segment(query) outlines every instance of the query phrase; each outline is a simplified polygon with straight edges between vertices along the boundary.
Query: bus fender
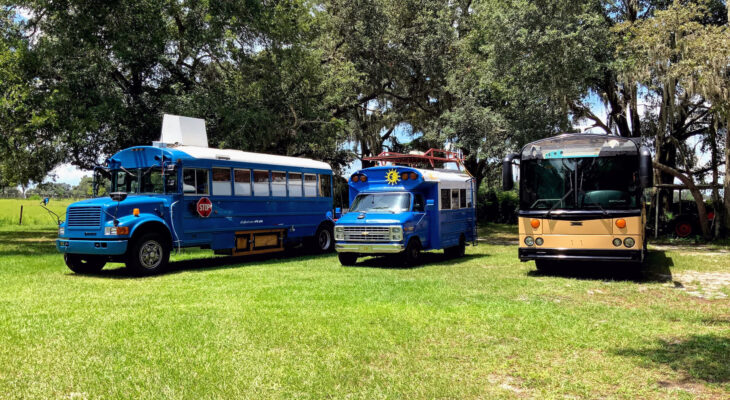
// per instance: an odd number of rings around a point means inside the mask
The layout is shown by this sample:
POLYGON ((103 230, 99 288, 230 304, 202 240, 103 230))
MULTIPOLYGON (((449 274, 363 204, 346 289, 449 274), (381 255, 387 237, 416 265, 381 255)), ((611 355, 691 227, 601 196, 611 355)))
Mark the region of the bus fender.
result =
POLYGON ((145 213, 141 213, 138 217, 130 216, 119 219, 121 225, 130 226, 130 240, 133 240, 140 235, 149 232, 156 232, 162 234, 170 248, 172 248, 173 239, 169 228, 166 222, 157 215, 145 213))

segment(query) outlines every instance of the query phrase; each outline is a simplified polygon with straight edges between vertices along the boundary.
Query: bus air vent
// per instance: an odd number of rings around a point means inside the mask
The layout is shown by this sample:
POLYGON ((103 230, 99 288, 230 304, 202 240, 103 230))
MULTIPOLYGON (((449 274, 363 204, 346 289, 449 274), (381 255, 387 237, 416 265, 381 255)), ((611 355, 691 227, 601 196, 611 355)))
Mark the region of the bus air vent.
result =
POLYGON ((67 226, 72 227, 98 227, 101 223, 101 207, 70 207, 67 212, 67 226))

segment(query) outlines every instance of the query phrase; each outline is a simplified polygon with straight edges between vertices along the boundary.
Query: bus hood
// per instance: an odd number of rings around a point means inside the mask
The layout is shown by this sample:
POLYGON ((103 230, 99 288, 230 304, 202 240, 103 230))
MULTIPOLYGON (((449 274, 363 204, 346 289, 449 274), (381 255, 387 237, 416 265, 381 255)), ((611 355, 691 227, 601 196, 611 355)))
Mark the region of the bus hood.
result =
POLYGON ((102 220, 107 220, 114 216, 120 217, 132 214, 134 208, 138 208, 143 213, 157 212, 162 211, 168 201, 166 197, 161 197, 141 195, 131 195, 123 201, 119 202, 115 201, 108 197, 102 197, 75 202, 69 205, 67 210, 82 207, 99 207, 104 210, 106 215, 102 217, 102 220))
POLYGON ((399 225, 404 224, 416 218, 420 218, 420 213, 405 212, 397 214, 385 213, 371 213, 349 212, 336 221, 338 225, 361 225, 365 224, 380 225, 399 225))

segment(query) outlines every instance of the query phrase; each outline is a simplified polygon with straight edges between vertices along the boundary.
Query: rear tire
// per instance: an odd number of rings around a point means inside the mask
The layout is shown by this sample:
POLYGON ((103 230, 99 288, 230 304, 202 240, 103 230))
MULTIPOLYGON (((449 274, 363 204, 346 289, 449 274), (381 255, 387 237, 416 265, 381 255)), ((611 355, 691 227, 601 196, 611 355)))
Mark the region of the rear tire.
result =
POLYGON ((317 253, 326 253, 332 251, 334 247, 334 239, 333 230, 332 226, 326 224, 322 224, 317 230, 313 238, 314 248, 317 253))
POLYGON ((444 249, 444 252, 447 257, 456 258, 460 258, 464 256, 465 254, 465 246, 466 248, 465 240, 463 236, 461 236, 459 243, 459 245, 451 247, 444 249))
POLYGON ((338 258, 342 266, 352 266, 356 265, 358 255, 354 253, 338 253, 338 258))
POLYGON ((64 254, 64 260, 69 269, 78 274, 94 274, 100 272, 106 264, 105 258, 101 256, 70 254, 64 254))
POLYGON ((126 267, 136 275, 152 275, 162 272, 167 266, 169 260, 170 252, 169 248, 164 240, 162 235, 155 233, 146 233, 135 240, 128 252, 127 256, 126 267))
POLYGON ((558 270, 558 265, 555 261, 549 260, 535 260, 535 261, 536 268, 539 272, 546 273, 554 272, 558 270))

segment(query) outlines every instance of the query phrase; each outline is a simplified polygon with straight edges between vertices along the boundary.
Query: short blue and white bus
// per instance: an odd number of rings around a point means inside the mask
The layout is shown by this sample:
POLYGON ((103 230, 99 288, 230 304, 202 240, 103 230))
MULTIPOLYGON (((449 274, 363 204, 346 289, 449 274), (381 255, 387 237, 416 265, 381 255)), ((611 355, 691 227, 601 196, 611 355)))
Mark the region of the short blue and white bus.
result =
MULTIPOLYGON (((444 249, 447 255, 459 257, 464 255, 466 244, 477 240, 474 179, 467 173, 455 170, 414 168, 410 166, 387 165, 363 169, 352 174, 349 180, 350 209, 335 223, 335 246, 341 265, 354 265, 360 256, 399 254, 405 266, 420 263, 421 251, 444 249)), ((431 159, 455 161, 450 158, 446 159, 427 155, 412 155, 390 153, 373 159, 399 161, 415 164, 431 159)))
POLYGON ((56 248, 63 253, 69 268, 78 274, 99 272, 107 262, 123 262, 136 274, 153 274, 165 269, 171 250, 186 247, 210 248, 218 254, 243 255, 282 251, 287 247, 304 242, 319 251, 328 251, 333 247, 332 192, 332 169, 327 163, 308 159, 208 148, 204 122, 196 119, 165 115, 162 139, 151 146, 139 146, 122 150, 106 160, 104 169, 111 179, 111 197, 97 198, 73 203, 68 207, 65 221, 60 224, 56 248))

